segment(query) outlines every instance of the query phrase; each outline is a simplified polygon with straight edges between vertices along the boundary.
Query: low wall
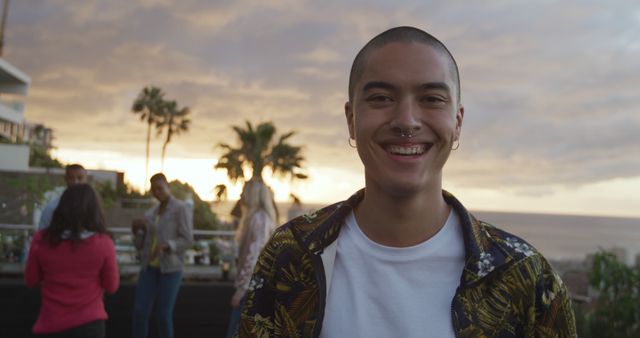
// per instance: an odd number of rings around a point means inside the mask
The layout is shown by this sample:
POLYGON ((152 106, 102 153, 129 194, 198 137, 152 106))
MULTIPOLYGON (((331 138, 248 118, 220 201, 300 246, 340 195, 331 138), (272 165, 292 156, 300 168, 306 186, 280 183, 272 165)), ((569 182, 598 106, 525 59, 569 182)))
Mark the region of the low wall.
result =
MULTIPOLYGON (((221 337, 225 336, 230 311, 229 304, 233 291, 232 283, 214 282, 201 283, 191 282, 183 282, 174 310, 174 320, 175 336, 180 338, 221 337)), ((37 317, 40 304, 40 293, 38 289, 29 289, 23 286, 21 279, 0 280, 0 337, 7 338, 35 337, 31 334, 31 328, 37 317)), ((105 308, 110 317, 107 321, 106 328, 108 338, 122 338, 131 336, 131 323, 135 285, 131 282, 125 282, 114 295, 105 295, 105 308)), ((151 319, 150 326, 150 332, 149 337, 157 337, 155 320, 151 319)))

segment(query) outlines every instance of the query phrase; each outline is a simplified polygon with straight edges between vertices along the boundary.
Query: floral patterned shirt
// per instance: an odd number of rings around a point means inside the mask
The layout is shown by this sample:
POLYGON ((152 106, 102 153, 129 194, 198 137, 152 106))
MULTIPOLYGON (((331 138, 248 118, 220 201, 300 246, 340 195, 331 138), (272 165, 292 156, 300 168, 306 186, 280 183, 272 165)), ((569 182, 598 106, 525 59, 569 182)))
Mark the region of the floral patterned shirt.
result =
MULTIPOLYGON (((457 337, 576 337, 575 320, 567 288, 542 255, 522 239, 474 218, 453 195, 443 190, 443 197, 461 217, 465 250, 465 265, 458 288, 451 305, 451 318, 457 337)), ((320 256, 325 248, 336 240, 345 218, 364 197, 363 189, 349 199, 293 220, 278 229, 264 249, 256 265, 236 337, 318 337, 324 316, 326 285, 324 266, 320 256)))

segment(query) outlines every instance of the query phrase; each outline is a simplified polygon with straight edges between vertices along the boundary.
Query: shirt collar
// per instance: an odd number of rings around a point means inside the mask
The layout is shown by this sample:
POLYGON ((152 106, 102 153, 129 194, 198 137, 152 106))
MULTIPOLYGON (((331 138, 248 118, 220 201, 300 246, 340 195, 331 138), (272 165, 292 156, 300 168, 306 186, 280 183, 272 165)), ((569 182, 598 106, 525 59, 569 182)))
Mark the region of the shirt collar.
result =
MULTIPOLYGON (((506 263, 511 258, 499 246, 493 245, 492 236, 489 231, 493 226, 478 220, 450 193, 443 189, 442 193, 445 200, 459 216, 464 239, 465 255, 465 266, 461 282, 468 284, 474 283, 484 277, 498 266, 506 263)), ((361 189, 346 200, 302 216, 292 221, 293 234, 303 246, 310 252, 316 254, 322 253, 323 249, 336 240, 347 216, 364 199, 364 189, 361 189)))

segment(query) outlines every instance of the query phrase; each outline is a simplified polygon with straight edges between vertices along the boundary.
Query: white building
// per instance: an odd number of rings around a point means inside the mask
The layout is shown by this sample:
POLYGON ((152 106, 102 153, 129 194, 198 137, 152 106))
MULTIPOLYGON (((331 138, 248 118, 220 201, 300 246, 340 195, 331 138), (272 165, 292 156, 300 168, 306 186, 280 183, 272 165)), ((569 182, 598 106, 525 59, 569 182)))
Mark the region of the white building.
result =
MULTIPOLYGON (((39 168, 29 167, 29 144, 35 144, 50 150, 52 144, 52 130, 41 124, 28 123, 24 117, 24 98, 27 94, 31 81, 30 77, 4 59, 0 58, 0 172, 12 172, 53 174, 64 175, 64 169, 54 168, 39 168)), ((106 170, 87 170, 92 181, 110 182, 114 188, 123 180, 122 173, 106 170)))
POLYGON ((27 93, 31 80, 28 76, 5 60, 0 58, 0 138, 3 142, 0 145, 0 170, 20 171, 28 169, 29 148, 27 144, 19 144, 26 141, 30 138, 30 131, 24 117, 24 102, 22 99, 27 93))

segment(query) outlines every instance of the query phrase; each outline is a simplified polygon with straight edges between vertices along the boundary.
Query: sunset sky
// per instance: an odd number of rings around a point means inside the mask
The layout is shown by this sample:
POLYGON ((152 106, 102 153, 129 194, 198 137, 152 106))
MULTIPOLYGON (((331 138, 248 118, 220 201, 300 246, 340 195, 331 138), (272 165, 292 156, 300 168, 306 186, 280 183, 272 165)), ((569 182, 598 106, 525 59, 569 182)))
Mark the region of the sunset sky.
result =
MULTIPOLYGON (((271 181, 281 201, 292 191, 308 203, 327 203, 344 199, 364 185, 363 169, 355 150, 349 147, 343 108, 347 95, 347 74, 355 53, 374 35, 396 25, 414 25, 436 35, 448 45, 460 65, 463 103, 466 109, 460 149, 454 152, 445 169, 445 188, 458 196, 469 209, 628 216, 640 216, 640 5, 637 1, 540 0, 536 1, 326 1, 264 0, 259 1, 163 0, 111 0, 107 1, 25 0, 10 2, 3 57, 32 78, 25 114, 28 121, 43 123, 55 130, 55 156, 65 162, 79 162, 90 168, 121 170, 132 184, 142 186, 144 178, 145 126, 131 112, 131 104, 143 86, 157 85, 182 106, 191 107, 193 123, 189 133, 176 137, 167 150, 166 176, 191 183, 202 197, 211 200, 214 185, 226 182, 224 173, 212 170, 220 153, 215 144, 235 141, 230 126, 273 120, 280 132, 297 131, 291 142, 305 147, 308 182, 271 181)), ((159 170, 161 139, 153 139, 150 174, 159 170)), ((229 198, 237 198, 239 187, 234 187, 229 198)))

